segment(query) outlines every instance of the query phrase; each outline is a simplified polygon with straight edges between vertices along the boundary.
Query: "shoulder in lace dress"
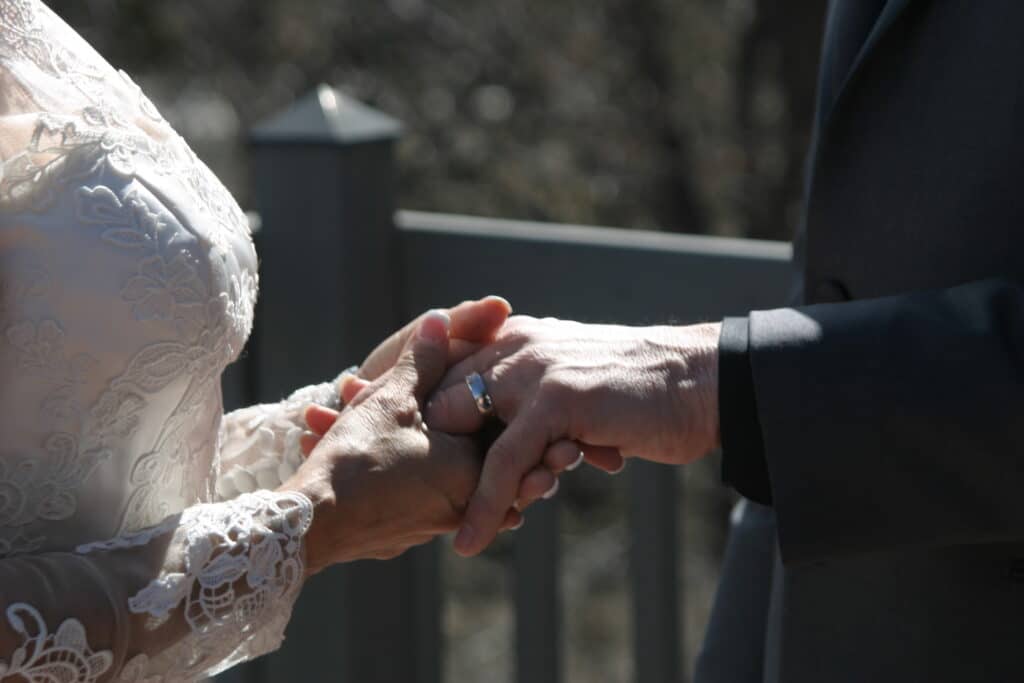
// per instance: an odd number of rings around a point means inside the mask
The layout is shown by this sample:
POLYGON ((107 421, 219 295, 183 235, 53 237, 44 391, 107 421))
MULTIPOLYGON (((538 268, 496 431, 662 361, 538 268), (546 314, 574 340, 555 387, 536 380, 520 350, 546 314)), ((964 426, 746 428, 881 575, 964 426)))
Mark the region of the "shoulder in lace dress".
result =
POLYGON ((220 380, 223 369, 237 356, 250 331, 257 288, 256 259, 245 217, 231 196, 126 74, 113 69, 39 0, 0 0, 0 401, 0 568, 16 579, 38 572, 88 573, 118 629, 143 617, 151 635, 128 643, 98 631, 68 605, 18 599, 9 581, 0 592, 8 636, 20 649, 0 651, 0 680, 15 673, 29 680, 91 681, 121 669, 121 680, 188 680, 276 646, 301 576, 301 540, 310 516, 308 500, 267 493, 298 463, 299 407, 304 402, 330 399, 330 386, 306 389, 300 399, 222 414, 220 380), (102 573, 102 555, 116 548, 139 548, 139 572, 160 576, 140 589, 102 573), (65 677, 46 677, 57 660, 65 662, 65 677))

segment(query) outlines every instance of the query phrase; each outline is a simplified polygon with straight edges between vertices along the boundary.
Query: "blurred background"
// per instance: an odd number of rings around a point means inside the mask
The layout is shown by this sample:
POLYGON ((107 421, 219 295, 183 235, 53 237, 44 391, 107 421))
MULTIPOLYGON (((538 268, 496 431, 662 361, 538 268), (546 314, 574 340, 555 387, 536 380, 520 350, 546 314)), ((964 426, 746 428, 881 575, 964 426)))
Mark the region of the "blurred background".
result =
MULTIPOLYGON (((454 0, 49 0, 49 4, 116 66, 126 69, 247 209, 254 203, 246 138, 250 128, 324 82, 400 120, 405 128, 397 146, 398 204, 403 209, 788 241, 795 227, 812 118, 816 70, 825 2, 818 0, 507 0, 492 2, 454 0)), ((626 681, 632 674, 627 573, 628 529, 622 480, 583 470, 563 487, 561 590, 563 603, 564 677, 566 681, 626 681)), ((510 681, 513 674, 513 613, 509 601, 509 549, 502 542, 484 556, 467 562, 443 550, 445 681, 510 681)), ((718 459, 710 457, 681 475, 679 564, 687 673, 705 625, 724 542, 730 498, 718 483, 718 459)))
POLYGON ((279 110, 322 80, 400 119, 407 128, 400 149, 401 207, 529 219, 781 239, 788 239, 793 229, 810 126, 824 1, 808 0, 400 0, 51 0, 50 4, 114 64, 128 71, 245 206, 250 203, 244 136, 251 124, 279 110))

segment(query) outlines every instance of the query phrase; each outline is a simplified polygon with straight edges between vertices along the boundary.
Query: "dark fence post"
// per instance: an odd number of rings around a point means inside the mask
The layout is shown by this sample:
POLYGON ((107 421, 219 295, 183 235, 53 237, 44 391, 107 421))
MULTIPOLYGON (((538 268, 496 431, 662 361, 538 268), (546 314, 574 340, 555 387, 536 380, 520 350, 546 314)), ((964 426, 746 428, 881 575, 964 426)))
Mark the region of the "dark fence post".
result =
MULTIPOLYGON (((261 289, 250 361, 258 400, 277 401, 296 387, 334 377, 343 368, 360 361, 373 345, 400 324, 402 317, 398 235, 393 223, 395 174, 392 150, 400 128, 395 121, 322 85, 287 110, 255 128, 251 134, 256 202, 261 218, 261 289)), ((437 554, 428 547, 391 562, 359 562, 327 570, 310 581, 299 599, 283 650, 248 669, 247 680, 352 681, 362 683, 435 683, 439 680, 437 554)))
MULTIPOLYGON (((520 313, 642 325, 665 320, 717 320, 724 315, 777 306, 784 301, 790 277, 791 247, 780 243, 549 224, 402 211, 399 216, 403 239, 406 298, 415 309, 493 292, 507 295, 520 313), (628 278, 608 278, 608 272, 629 273, 628 278)), ((678 532, 679 468, 632 460, 628 467, 630 526, 630 571, 634 643, 634 679, 640 683, 678 683, 682 678, 683 645, 679 605, 678 532)), ((546 504, 527 512, 527 525, 515 534, 516 656, 518 682, 557 681, 561 664, 559 634, 560 612, 557 587, 557 505, 546 504)))
POLYGON ((561 679, 562 650, 561 627, 561 596, 559 576, 559 543, 558 500, 540 501, 525 512, 526 522, 523 528, 516 532, 514 543, 514 577, 516 669, 515 680, 519 683, 558 683, 561 679))
POLYGON ((676 557, 678 546, 676 517, 677 505, 678 468, 637 460, 629 462, 630 562, 634 627, 634 664, 635 680, 639 683, 676 683, 680 682, 681 637, 677 586, 680 579, 676 557))

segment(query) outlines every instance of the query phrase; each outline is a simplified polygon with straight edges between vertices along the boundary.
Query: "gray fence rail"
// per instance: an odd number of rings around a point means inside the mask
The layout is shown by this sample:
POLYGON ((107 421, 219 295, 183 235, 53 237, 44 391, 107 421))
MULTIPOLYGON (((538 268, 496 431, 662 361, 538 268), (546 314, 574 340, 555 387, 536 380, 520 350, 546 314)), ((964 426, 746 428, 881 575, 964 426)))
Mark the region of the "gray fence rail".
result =
MULTIPOLYGON (((506 295, 519 313, 621 323, 690 322, 779 305, 785 299, 790 251, 787 244, 395 211, 393 144, 400 131, 397 123, 324 86, 253 132, 254 180, 260 217, 261 293, 253 339, 243 360, 224 378, 228 405, 257 400, 276 400, 298 385, 322 380, 361 358, 374 343, 407 319, 428 308, 493 293, 506 295)), ((442 602, 437 544, 431 544, 390 562, 359 562, 325 571, 305 586, 282 651, 224 674, 217 680, 256 683, 299 680, 356 683, 439 683, 444 647, 440 618, 442 602)), ((645 683, 674 683, 682 679, 677 554, 675 470, 637 462, 630 467, 630 572, 633 602, 635 680, 645 683)), ((528 524, 516 534, 514 555, 516 679, 522 683, 561 682, 558 500, 531 508, 528 524)))

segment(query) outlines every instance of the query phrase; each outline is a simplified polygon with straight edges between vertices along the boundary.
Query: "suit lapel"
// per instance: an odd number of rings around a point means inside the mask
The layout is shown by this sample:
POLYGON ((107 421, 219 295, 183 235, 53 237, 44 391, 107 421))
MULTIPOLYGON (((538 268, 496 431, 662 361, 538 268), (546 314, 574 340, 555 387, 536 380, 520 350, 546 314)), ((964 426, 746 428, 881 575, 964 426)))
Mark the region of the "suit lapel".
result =
MULTIPOLYGON (((794 257, 798 263, 804 263, 809 219, 808 210, 813 201, 817 176, 821 171, 820 164, 821 160, 820 153, 824 139, 828 136, 829 125, 836 109, 842 106, 851 82, 862 68, 864 63, 881 39, 912 2, 921 2, 925 0, 888 0, 885 5, 841 83, 838 92, 829 104, 818 101, 818 116, 815 118, 806 170, 804 192, 804 211, 795 245, 794 257)), ((792 293, 793 301, 803 300, 806 288, 803 278, 797 278, 797 289, 792 293)), ((821 83, 819 83, 819 97, 821 92, 821 83)))
POLYGON ((851 81, 856 78, 864 63, 881 39, 899 17, 914 0, 888 0, 854 60, 828 110, 825 119, 825 123, 831 116, 833 111, 840 106, 851 81))

